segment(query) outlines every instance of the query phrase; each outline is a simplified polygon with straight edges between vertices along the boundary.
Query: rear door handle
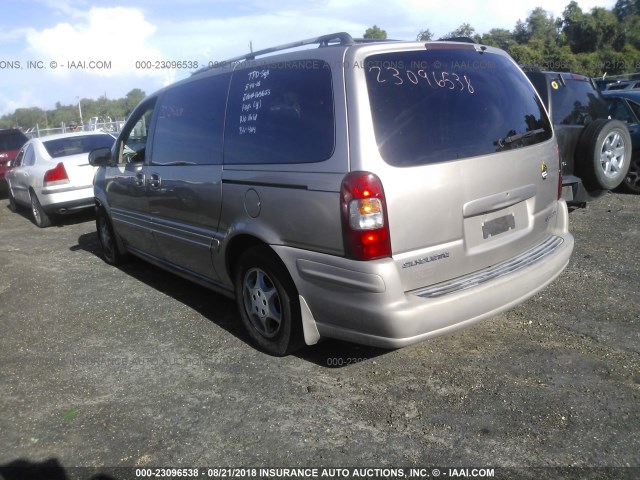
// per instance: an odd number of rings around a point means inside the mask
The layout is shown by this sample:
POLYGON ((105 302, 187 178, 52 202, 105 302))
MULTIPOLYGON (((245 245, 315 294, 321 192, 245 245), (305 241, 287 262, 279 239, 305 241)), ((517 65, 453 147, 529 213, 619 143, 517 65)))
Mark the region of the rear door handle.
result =
POLYGON ((156 189, 159 189, 161 186, 161 179, 159 175, 157 174, 152 174, 149 176, 148 183, 149 187, 156 189))

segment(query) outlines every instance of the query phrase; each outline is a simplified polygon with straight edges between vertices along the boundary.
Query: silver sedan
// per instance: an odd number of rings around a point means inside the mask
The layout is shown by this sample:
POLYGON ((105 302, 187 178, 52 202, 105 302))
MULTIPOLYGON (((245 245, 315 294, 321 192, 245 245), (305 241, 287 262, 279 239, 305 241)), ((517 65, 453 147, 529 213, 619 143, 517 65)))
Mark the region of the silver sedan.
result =
POLYGON ((35 224, 40 227, 46 227, 52 225, 52 215, 69 213, 94 207, 93 180, 96 168, 88 163, 88 153, 95 148, 111 147, 115 140, 115 136, 102 132, 82 132, 48 136, 29 140, 21 149, 6 176, 10 206, 11 210, 16 211, 23 206, 31 209, 35 224))

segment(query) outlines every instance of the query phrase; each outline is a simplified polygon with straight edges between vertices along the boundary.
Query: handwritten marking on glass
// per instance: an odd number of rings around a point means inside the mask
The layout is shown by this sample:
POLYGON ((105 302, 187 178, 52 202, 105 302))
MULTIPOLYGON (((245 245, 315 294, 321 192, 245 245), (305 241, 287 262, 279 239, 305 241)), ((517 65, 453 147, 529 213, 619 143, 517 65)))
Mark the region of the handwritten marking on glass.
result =
POLYGON ((257 124, 259 112, 263 105, 262 99, 267 96, 271 95, 271 90, 265 87, 266 81, 270 73, 270 69, 251 70, 247 75, 248 82, 245 85, 242 97, 241 113, 239 119, 239 135, 250 134, 255 134, 257 131, 257 124))
POLYGON ((387 83, 391 85, 399 86, 404 84, 411 85, 418 85, 426 83, 433 88, 441 88, 456 91, 461 91, 472 94, 476 91, 471 83, 471 79, 466 75, 461 76, 454 72, 440 71, 429 71, 424 69, 420 69, 416 71, 410 70, 401 71, 394 67, 388 66, 384 67, 378 66, 370 66, 368 72, 375 74, 376 83, 387 83))

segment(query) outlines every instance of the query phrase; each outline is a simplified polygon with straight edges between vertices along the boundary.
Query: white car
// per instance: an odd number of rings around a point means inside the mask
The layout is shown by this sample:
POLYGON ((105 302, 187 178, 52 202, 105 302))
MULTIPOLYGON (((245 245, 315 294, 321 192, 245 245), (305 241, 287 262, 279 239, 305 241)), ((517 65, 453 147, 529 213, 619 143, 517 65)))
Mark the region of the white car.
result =
POLYGON ((70 213, 94 206, 93 180, 96 169, 88 163, 88 153, 97 148, 111 147, 115 140, 115 136, 102 132, 82 132, 56 135, 29 140, 21 149, 6 175, 11 210, 15 212, 21 205, 31 208, 35 224, 40 227, 51 226, 53 215, 70 213))

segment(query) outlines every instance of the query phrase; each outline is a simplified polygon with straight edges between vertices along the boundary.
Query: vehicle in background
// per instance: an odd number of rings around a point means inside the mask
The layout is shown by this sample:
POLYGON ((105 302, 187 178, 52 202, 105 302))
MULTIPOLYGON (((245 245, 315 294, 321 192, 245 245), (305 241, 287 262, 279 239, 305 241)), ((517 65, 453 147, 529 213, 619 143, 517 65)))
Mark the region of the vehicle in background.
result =
POLYGON ((30 208, 36 225, 43 228, 52 224, 53 215, 71 213, 79 210, 93 208, 93 180, 96 169, 88 163, 88 153, 97 148, 111 148, 116 138, 110 134, 99 132, 81 132, 56 135, 29 140, 20 150, 6 176, 10 206, 11 210, 16 211, 23 206, 30 208))
MULTIPOLYGON (((640 73, 627 73, 629 74, 612 75, 610 76, 606 74, 602 76, 597 77, 593 77, 592 79, 597 88, 602 91, 606 91, 609 85, 613 86, 619 84, 625 85, 630 83, 635 84, 640 82, 640 73)), ((634 88, 640 88, 639 86, 634 88)))
POLYGON ((635 193, 640 193, 640 91, 628 90, 623 90, 619 91, 607 91, 602 93, 608 105, 611 117, 621 121, 626 124, 630 134, 632 143, 632 154, 630 166, 628 172, 622 185, 629 191, 635 193))
POLYGON ((15 159, 19 151, 28 140, 28 137, 18 129, 0 129, 0 183, 4 180, 6 173, 10 167, 11 162, 15 159))
POLYGON ((631 90, 640 90, 640 81, 618 81, 609 83, 605 86, 604 91, 608 91, 631 90))
POLYGON ((600 191, 614 189, 624 181, 631 162, 631 139, 626 126, 618 120, 610 119, 608 108, 603 96, 589 77, 572 73, 546 72, 535 70, 525 70, 526 74, 536 88, 551 117, 558 142, 563 168, 563 197, 571 204, 583 206, 590 197, 600 191))

